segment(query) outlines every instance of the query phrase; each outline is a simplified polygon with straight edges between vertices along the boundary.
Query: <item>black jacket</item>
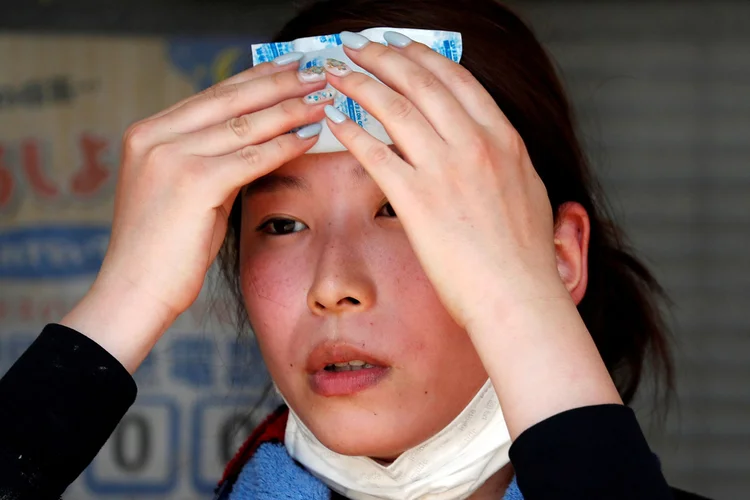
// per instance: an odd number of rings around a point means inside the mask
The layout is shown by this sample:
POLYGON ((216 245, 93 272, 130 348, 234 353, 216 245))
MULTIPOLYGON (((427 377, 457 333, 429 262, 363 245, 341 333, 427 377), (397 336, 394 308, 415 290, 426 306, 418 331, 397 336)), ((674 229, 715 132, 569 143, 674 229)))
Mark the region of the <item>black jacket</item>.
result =
MULTIPOLYGON (((134 380, 116 359, 86 336, 63 326, 51 324, 47 326, 36 340, 0 381, 0 498, 18 500, 56 500, 95 457, 135 399, 137 390, 134 380)), ((701 497, 669 488, 662 475, 658 461, 649 448, 631 409, 617 405, 603 405, 575 409, 554 416, 528 429, 511 445, 510 456, 525 500, 548 499, 664 499, 687 500, 701 497)))

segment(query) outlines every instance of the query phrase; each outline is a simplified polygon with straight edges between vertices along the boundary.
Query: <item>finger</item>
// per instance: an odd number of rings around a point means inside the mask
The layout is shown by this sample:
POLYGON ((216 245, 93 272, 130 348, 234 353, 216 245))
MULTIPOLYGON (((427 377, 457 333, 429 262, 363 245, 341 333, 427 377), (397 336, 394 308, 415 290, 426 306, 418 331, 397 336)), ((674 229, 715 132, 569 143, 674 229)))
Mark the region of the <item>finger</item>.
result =
POLYGON ((190 154, 201 156, 218 156, 228 154, 248 145, 259 144, 303 125, 321 121, 324 117, 323 105, 332 102, 335 90, 325 89, 301 98, 293 98, 253 113, 231 118, 225 122, 192 133, 179 136, 176 142, 182 145, 182 150, 190 154))
POLYGON ((327 71, 336 71, 340 76, 329 74, 328 79, 332 86, 357 102, 380 122, 399 150, 408 158, 416 162, 425 162, 422 164, 432 164, 441 157, 446 147, 445 142, 421 112, 409 99, 367 75, 359 72, 353 72, 342 63, 336 61, 336 68, 332 69, 327 65, 327 71))
POLYGON ((303 82, 297 77, 297 71, 283 71, 242 82, 213 87, 174 111, 161 117, 154 125, 155 133, 168 134, 190 133, 227 120, 231 118, 272 106, 283 100, 302 96, 325 86, 325 81, 303 82))
MULTIPOLYGON (((347 47, 346 52, 354 62, 370 72, 387 85, 403 95, 413 102, 443 139, 449 143, 466 143, 477 131, 476 123, 453 94, 442 82, 436 74, 394 50, 379 43, 367 43, 359 49, 350 48, 359 46, 363 37, 357 34, 344 32, 340 37, 347 47)), ((350 95, 357 102, 359 96, 350 95)))
POLYGON ((423 44, 414 42, 404 35, 394 32, 386 32, 385 36, 390 48, 429 71, 437 77, 445 87, 449 89, 469 115, 478 123, 489 128, 495 127, 500 123, 509 125, 509 122, 492 97, 487 91, 467 69, 431 49, 423 44))
POLYGON ((264 143, 247 146, 233 153, 218 157, 204 158, 203 163, 208 173, 208 184, 214 187, 219 200, 224 200, 236 189, 241 187, 276 169, 282 165, 303 154, 314 145, 322 128, 321 124, 312 124, 293 134, 284 134, 264 143))
POLYGON ((387 197, 393 202, 398 199, 400 194, 404 192, 403 188, 416 174, 415 169, 403 160, 387 145, 375 138, 345 115, 332 106, 326 106, 325 111, 328 121, 329 128, 334 135, 360 163, 387 197))
POLYGON ((290 52, 276 58, 273 61, 261 63, 253 66, 224 80, 219 83, 238 83, 280 72, 294 70, 298 69, 300 60, 304 57, 304 53, 300 52, 290 52))
MULTIPOLYGON (((262 63, 240 72, 226 79, 216 83, 211 88, 219 87, 234 84, 239 84, 257 78, 280 72, 293 70, 298 68, 300 59, 305 55, 299 52, 290 52, 270 62, 262 63)), ((207 89, 199 93, 193 95, 169 107, 148 118, 155 119, 168 113, 199 97, 209 89, 207 89)))

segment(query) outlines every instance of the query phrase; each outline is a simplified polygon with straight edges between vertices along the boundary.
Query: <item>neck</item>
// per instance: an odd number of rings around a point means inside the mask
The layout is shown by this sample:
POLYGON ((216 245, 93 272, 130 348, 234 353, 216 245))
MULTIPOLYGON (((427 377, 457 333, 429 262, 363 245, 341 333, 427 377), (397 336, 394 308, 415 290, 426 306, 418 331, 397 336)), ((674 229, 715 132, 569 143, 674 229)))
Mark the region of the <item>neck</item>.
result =
POLYGON ((511 464, 509 464, 499 470, 492 476, 477 490, 466 500, 501 500, 512 480, 514 472, 511 464))

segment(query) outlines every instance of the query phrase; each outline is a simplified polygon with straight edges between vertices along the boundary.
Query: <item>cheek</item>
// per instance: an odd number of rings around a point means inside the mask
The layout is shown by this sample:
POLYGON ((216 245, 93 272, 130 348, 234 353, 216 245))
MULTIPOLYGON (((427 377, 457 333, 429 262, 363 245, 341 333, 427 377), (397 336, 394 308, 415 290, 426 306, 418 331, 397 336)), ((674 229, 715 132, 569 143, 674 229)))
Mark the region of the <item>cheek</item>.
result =
POLYGON ((259 313, 266 310, 275 312, 292 306, 300 291, 300 274, 304 272, 303 266, 296 266, 292 263, 271 257, 266 259, 260 258, 245 260, 241 266, 242 289, 246 302, 254 313, 259 313))
POLYGON ((473 359, 475 352, 470 340, 463 330, 456 324, 443 306, 404 235, 402 241, 392 242, 383 250, 387 257, 378 259, 378 299, 381 304, 387 304, 388 314, 395 335, 388 337, 394 342, 400 343, 400 362, 413 368, 434 371, 435 365, 444 363, 446 357, 467 355, 473 359))
POLYGON ((296 296, 300 290, 299 274, 304 271, 300 266, 296 266, 287 260, 281 261, 280 259, 269 256, 269 258, 252 258, 244 260, 241 266, 241 286, 250 314, 260 314, 266 311, 270 315, 293 306, 296 296))
MULTIPOLYGON (((418 386, 423 394, 442 395, 435 403, 446 413, 442 416, 449 419, 459 412, 486 379, 487 375, 470 338, 444 308, 431 283, 424 273, 408 243, 397 248, 380 289, 396 300, 390 300, 390 315, 398 322, 394 328, 402 334, 396 337, 401 344, 399 360, 409 375, 403 382, 410 386, 401 388, 415 398, 413 392, 418 386)), ((445 420, 436 419, 437 425, 445 425, 445 420)))
POLYGON ((243 252, 240 268, 241 288, 250 323, 261 347, 269 369, 274 372, 275 360, 286 359, 291 345, 291 336, 296 320, 306 307, 306 297, 305 278, 309 272, 305 264, 305 259, 295 258, 286 254, 282 257, 282 252, 243 252))

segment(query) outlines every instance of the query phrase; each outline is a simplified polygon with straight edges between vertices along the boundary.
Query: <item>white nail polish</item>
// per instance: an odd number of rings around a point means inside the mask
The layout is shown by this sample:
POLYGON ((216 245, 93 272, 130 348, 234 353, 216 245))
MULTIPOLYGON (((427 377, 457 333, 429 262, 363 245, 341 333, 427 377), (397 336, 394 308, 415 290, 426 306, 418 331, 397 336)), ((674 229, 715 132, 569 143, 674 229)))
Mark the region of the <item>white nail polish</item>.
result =
POLYGON ((319 135, 322 130, 322 125, 319 123, 315 123, 313 124, 307 125, 301 128, 296 131, 296 135, 301 139, 308 139, 313 137, 319 135))
POLYGON ((273 64, 277 66, 282 66, 296 62, 300 61, 305 54, 301 52, 290 52, 279 56, 272 61, 273 64))
POLYGON ((355 50, 359 50, 366 46, 366 45, 370 43, 370 40, 363 36, 349 31, 344 31, 339 34, 342 44, 347 47, 355 50))
POLYGON ((412 40, 408 37, 400 33, 392 31, 386 31, 383 35, 384 40, 390 45, 394 46, 398 48, 403 48, 411 44, 412 40))
POLYGON ((316 104, 328 101, 333 100, 335 95, 333 89, 324 89, 324 90, 313 92, 309 94, 303 98, 304 102, 308 104, 316 104))
POLYGON ((327 105, 324 109, 326 116, 332 121, 337 124, 343 123, 348 117, 343 113, 331 105, 327 105))
POLYGON ((336 76, 342 77, 347 75, 352 72, 351 68, 345 63, 336 59, 328 58, 325 64, 325 70, 332 74, 336 76))

